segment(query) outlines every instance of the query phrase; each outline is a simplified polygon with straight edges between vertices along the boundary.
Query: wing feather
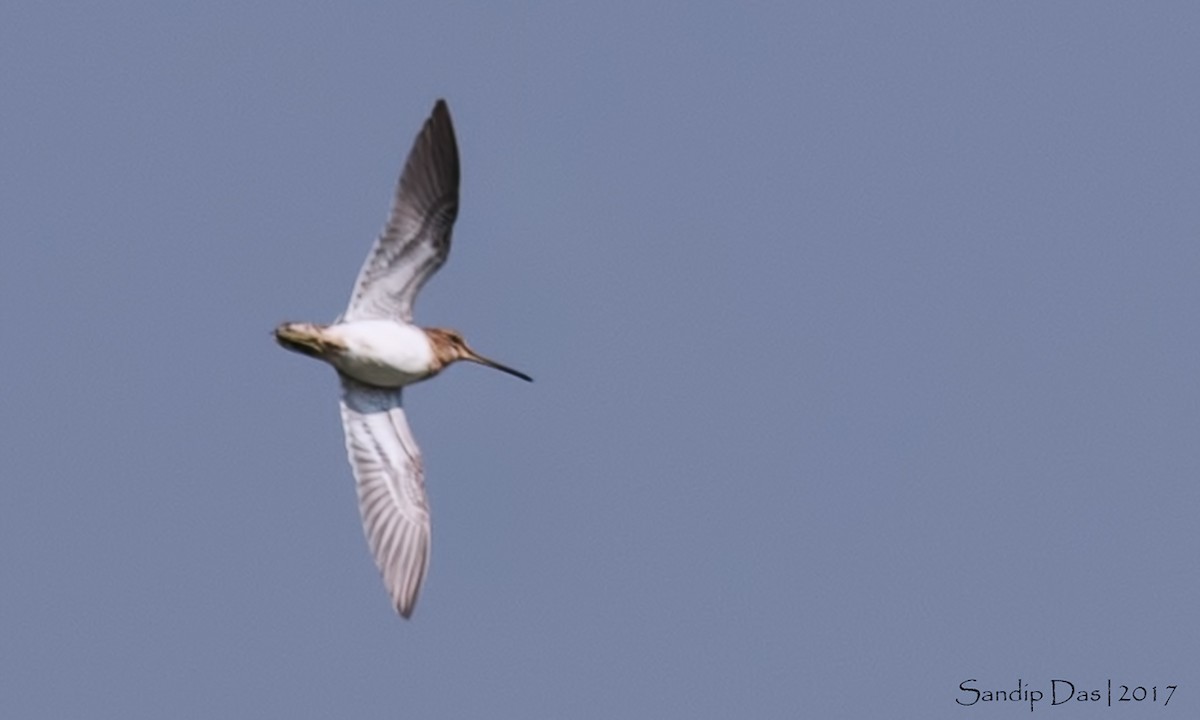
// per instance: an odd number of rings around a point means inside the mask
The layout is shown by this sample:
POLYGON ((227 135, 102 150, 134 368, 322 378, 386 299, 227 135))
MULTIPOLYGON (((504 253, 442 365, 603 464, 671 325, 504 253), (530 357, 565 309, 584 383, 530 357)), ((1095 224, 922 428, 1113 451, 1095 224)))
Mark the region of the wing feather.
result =
POLYGON ((409 428, 401 402, 401 391, 370 387, 343 376, 341 407, 348 456, 354 473, 366 539, 397 613, 406 618, 410 617, 428 565, 430 549, 431 525, 420 452, 409 428))
POLYGON ((460 174, 459 158, 453 126, 445 100, 438 100, 423 128, 414 141, 396 189, 388 221, 362 266, 342 320, 397 319, 411 323, 415 297, 423 285, 444 263, 449 253, 453 223, 457 217, 460 174))

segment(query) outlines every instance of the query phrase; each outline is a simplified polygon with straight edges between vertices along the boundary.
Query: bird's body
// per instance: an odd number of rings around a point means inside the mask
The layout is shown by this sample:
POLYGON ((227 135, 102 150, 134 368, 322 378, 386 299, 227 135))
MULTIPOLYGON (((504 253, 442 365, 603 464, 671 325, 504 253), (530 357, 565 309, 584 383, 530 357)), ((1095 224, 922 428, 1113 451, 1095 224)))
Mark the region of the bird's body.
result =
POLYGON ((324 326, 290 322, 276 331, 281 343, 292 349, 324 359, 336 368, 342 375, 372 386, 384 388, 399 388, 430 377, 440 370, 429 336, 418 326, 390 320, 362 320, 324 326), (319 353, 309 353, 304 347, 319 349, 319 353))
POLYGON ((490 366, 529 381, 530 377, 475 353, 455 330, 422 328, 412 323, 412 308, 417 292, 446 259, 458 203, 459 165, 455 138, 446 103, 439 100, 413 145, 398 186, 387 224, 360 271, 350 302, 342 317, 334 324, 284 323, 274 331, 278 343, 287 349, 325 361, 338 371, 342 386, 341 410, 348 454, 355 475, 366 537, 398 613, 409 618, 428 565, 430 526, 421 454, 411 434, 401 402, 401 387, 430 378, 455 361, 466 360, 490 366))

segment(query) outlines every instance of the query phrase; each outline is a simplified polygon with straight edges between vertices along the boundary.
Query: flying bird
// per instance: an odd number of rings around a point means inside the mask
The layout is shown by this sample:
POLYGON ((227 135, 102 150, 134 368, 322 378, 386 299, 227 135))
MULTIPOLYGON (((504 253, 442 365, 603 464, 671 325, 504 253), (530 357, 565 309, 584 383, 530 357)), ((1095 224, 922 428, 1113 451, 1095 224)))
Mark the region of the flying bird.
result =
POLYGON ((457 143, 446 101, 438 100, 413 144, 398 183, 387 223, 360 270, 345 312, 331 325, 286 322, 276 327, 275 338, 282 347, 327 362, 337 370, 341 384, 341 412, 347 452, 356 483, 365 536, 395 609, 404 619, 411 616, 429 561, 431 528, 421 455, 409 427, 402 403, 402 387, 433 377, 453 362, 464 360, 482 364, 531 382, 532 377, 476 353, 456 330, 419 327, 413 323, 413 304, 420 289, 445 262, 450 248, 452 229, 458 210, 460 171, 457 143))

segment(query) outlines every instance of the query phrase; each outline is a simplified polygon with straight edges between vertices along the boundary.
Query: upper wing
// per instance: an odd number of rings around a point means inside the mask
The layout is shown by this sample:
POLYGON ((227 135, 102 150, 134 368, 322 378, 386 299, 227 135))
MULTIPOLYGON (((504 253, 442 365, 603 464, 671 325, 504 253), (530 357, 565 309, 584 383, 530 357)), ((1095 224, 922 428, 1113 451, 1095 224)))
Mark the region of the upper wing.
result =
POLYGON ((366 538, 394 605, 401 616, 408 618, 411 614, 428 565, 431 528, 420 453, 410 431, 401 403, 401 391, 376 388, 342 377, 341 411, 348 455, 353 469, 366 538))
POLYGON ((452 227, 457 214, 460 171, 456 140, 447 105, 443 99, 438 101, 413 145, 397 187, 388 221, 361 269, 343 319, 348 321, 366 319, 398 319, 411 323, 415 296, 426 281, 445 261, 449 251, 452 227))

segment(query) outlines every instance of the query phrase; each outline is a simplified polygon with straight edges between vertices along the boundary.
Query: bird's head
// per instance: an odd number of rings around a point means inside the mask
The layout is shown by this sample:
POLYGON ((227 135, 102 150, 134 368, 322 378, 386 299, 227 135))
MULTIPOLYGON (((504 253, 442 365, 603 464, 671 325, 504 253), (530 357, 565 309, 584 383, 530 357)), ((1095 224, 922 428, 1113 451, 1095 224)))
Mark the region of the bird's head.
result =
POLYGON ((464 360, 473 362, 499 370, 532 383, 532 378, 521 372, 494 361, 479 354, 469 347, 461 334, 455 330, 440 328, 426 328, 425 332, 429 338, 435 357, 438 371, 455 361, 464 360))

